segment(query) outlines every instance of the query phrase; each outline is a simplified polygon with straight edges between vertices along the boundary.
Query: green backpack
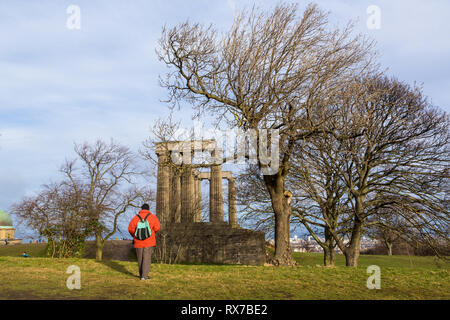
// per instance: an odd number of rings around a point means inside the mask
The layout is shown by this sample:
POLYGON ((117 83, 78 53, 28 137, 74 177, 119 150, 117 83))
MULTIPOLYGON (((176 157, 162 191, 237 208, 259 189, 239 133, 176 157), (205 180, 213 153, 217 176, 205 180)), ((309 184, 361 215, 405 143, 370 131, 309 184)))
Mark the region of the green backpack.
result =
POLYGON ((150 237, 151 235, 151 229, 147 220, 147 217, 151 214, 149 213, 143 220, 137 213, 137 217, 138 216, 140 221, 137 224, 136 230, 135 233, 135 237, 139 240, 144 240, 150 237))

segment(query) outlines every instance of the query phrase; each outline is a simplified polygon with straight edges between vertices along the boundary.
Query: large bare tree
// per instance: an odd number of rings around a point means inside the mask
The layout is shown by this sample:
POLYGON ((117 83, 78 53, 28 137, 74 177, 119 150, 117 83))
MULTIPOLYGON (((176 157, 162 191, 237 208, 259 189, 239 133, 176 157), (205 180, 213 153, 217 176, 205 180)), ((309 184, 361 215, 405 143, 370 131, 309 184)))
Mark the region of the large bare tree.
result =
POLYGON ((449 161, 449 120, 446 114, 430 104, 419 87, 414 87, 392 78, 377 76, 358 80, 341 94, 339 101, 335 106, 337 110, 334 117, 329 118, 329 131, 320 136, 312 137, 307 141, 327 156, 332 169, 340 178, 347 191, 343 196, 349 205, 348 209, 344 211, 344 217, 350 220, 348 241, 331 228, 333 219, 324 214, 325 221, 331 234, 346 257, 346 266, 357 266, 361 237, 368 223, 381 223, 382 212, 395 212, 407 222, 409 227, 420 233, 422 239, 431 245, 440 238, 448 238, 449 222, 449 213, 444 200, 448 193, 449 161))
MULTIPOLYGON (((292 199, 291 205, 292 209, 291 223, 294 227, 303 226, 317 244, 322 247, 324 254, 324 266, 333 266, 336 243, 328 229, 331 228, 340 234, 346 233, 348 226, 348 200, 345 196, 348 190, 344 182, 340 179, 339 174, 334 168, 334 163, 338 158, 329 153, 337 150, 329 150, 326 146, 327 140, 316 138, 315 145, 304 142, 296 145, 291 161, 291 168, 286 180, 286 196, 292 199), (328 225, 326 222, 324 218, 328 218, 328 225)), ((250 167, 241 174, 238 179, 241 192, 238 199, 243 212, 241 219, 258 229, 269 232, 274 222, 268 193, 264 189, 264 181, 262 176, 255 167, 250 167)))
MULTIPOLYGON (((399 237, 411 244, 429 248, 438 255, 442 255, 442 250, 449 241, 448 232, 450 225, 448 206, 449 182, 449 121, 447 115, 429 103, 418 87, 412 87, 395 79, 391 79, 384 76, 377 76, 358 80, 334 97, 334 103, 329 105, 330 112, 325 130, 298 143, 291 160, 291 168, 285 185, 293 192, 292 208, 294 221, 301 222, 324 251, 324 265, 333 265, 333 247, 338 245, 345 255, 347 266, 356 266, 359 254, 361 235, 377 229, 390 249, 393 240, 399 237)), ((245 195, 251 202, 246 208, 249 217, 261 224, 269 221, 265 211, 267 207, 257 190, 260 183, 254 172, 244 176, 246 191, 245 195)))
MULTIPOLYGON (((176 105, 184 101, 190 102, 195 106, 199 116, 205 111, 217 116, 217 120, 231 127, 255 131, 259 137, 261 129, 279 129, 279 166, 275 173, 263 174, 264 183, 270 197, 275 221, 275 255, 272 263, 279 265, 296 264, 291 255, 289 239, 289 224, 291 208, 284 194, 286 177, 289 173, 291 157, 296 143, 323 130, 324 117, 321 108, 327 104, 327 99, 342 87, 347 80, 366 71, 371 64, 372 43, 359 36, 353 36, 351 24, 342 29, 329 27, 327 15, 315 5, 309 5, 300 16, 297 5, 279 4, 270 13, 255 9, 237 14, 229 31, 221 35, 212 26, 206 27, 196 23, 185 22, 172 28, 164 28, 157 52, 160 60, 170 68, 167 77, 161 79, 161 85, 168 90, 170 102, 176 105)), ((258 156, 258 166, 262 169, 268 165, 258 156)))

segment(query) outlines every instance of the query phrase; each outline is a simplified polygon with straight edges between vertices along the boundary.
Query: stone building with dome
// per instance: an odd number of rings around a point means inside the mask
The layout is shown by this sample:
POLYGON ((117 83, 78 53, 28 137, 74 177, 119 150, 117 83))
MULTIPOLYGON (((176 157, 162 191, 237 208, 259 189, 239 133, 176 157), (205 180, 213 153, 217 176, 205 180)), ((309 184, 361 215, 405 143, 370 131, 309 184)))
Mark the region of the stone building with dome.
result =
POLYGON ((2 210, 0 210, 0 244, 6 244, 5 238, 6 239, 7 239, 9 243, 13 244, 22 242, 18 239, 15 239, 15 228, 13 227, 13 223, 11 218, 9 214, 6 212, 2 210))

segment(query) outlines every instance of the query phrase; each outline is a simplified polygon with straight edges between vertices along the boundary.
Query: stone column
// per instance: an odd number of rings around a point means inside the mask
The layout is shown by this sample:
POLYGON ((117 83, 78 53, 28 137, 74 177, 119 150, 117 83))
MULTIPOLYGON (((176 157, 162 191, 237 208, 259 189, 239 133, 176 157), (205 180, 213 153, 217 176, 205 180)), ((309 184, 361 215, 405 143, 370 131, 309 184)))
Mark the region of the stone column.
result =
POLYGON ((194 222, 194 176, 192 171, 192 167, 184 167, 183 170, 181 180, 181 222, 194 222))
POLYGON ((228 179, 228 204, 229 224, 233 227, 237 227, 236 196, 235 178, 232 178, 228 179))
POLYGON ((210 188, 210 222, 224 222, 223 209, 223 205, 222 182, 222 165, 215 165, 211 167, 210 188))
POLYGON ((168 164, 168 160, 169 158, 167 152, 162 152, 157 154, 158 156, 158 164, 157 181, 156 210, 156 214, 161 224, 169 223, 170 201, 170 192, 169 188, 170 184, 170 168, 168 164))
POLYGON ((194 191, 195 197, 194 195, 195 200, 194 211, 195 211, 194 218, 194 222, 201 222, 202 220, 202 211, 201 192, 201 180, 199 176, 199 174, 198 173, 195 177, 194 183, 195 183, 194 187, 194 191))
POLYGON ((181 174, 178 168, 173 167, 172 172, 172 178, 170 204, 170 208, 171 222, 180 223, 181 221, 181 174))

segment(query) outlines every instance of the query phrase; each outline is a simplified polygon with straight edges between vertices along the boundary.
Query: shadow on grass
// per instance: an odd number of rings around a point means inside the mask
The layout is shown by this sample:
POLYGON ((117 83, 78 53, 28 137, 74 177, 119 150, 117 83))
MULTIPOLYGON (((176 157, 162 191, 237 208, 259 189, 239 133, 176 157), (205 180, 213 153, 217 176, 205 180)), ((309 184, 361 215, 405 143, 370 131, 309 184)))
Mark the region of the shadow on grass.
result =
POLYGON ((137 275, 127 270, 124 266, 120 264, 116 261, 112 260, 103 260, 98 262, 116 271, 124 274, 135 278, 138 277, 137 275))

